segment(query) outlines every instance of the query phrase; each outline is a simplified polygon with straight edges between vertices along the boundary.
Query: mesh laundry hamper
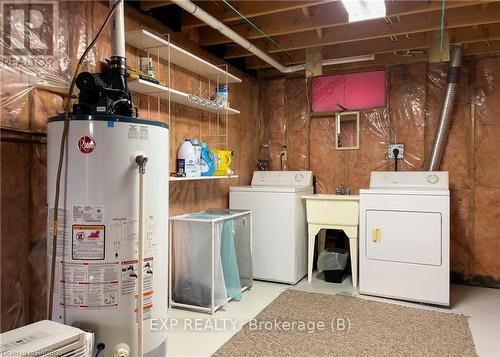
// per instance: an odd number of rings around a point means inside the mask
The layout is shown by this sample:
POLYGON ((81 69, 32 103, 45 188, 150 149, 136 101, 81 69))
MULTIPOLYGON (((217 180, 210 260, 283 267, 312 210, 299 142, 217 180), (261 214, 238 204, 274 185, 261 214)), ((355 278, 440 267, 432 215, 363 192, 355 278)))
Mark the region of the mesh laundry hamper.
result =
POLYGON ((232 299, 238 299, 244 291, 253 285, 253 277, 251 254, 251 212, 240 210, 218 210, 213 209, 205 211, 192 213, 170 218, 170 306, 177 307, 191 308, 212 313, 232 299))

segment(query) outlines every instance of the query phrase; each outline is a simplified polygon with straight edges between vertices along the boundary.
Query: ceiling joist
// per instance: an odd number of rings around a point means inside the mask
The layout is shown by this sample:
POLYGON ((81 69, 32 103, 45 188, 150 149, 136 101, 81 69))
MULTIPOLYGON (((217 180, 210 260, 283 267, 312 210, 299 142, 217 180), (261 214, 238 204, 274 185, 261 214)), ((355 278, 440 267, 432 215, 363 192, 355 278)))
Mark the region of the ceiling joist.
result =
MULTIPOLYGON (((287 11, 299 9, 331 2, 337 0, 309 0, 275 1, 232 1, 231 4, 240 12, 249 18, 279 13, 287 11)), ((236 13, 221 1, 196 1, 195 3, 220 21, 225 22, 237 21, 242 19, 236 13)), ((195 17, 184 12, 182 23, 183 30, 207 25, 195 17)))
POLYGON ((152 10, 153 9, 162 7, 167 6, 172 4, 173 3, 169 0, 148 0, 144 1, 140 1, 140 6, 141 10, 146 11, 152 10))
MULTIPOLYGON (((407 56, 395 55, 393 52, 375 55, 375 60, 363 62, 327 66, 323 68, 323 75, 330 75, 340 73, 346 73, 373 70, 380 70, 384 69, 388 66, 395 65, 417 63, 428 62, 428 54, 426 53, 416 54, 412 56, 407 56)), ((485 42, 465 45, 463 55, 466 56, 479 55, 496 54, 500 54, 500 41, 485 42)), ((270 78, 282 76, 280 72, 274 69, 265 70, 259 71, 259 78, 270 78)), ((289 76, 303 76, 305 72, 297 72, 289 76)))
MULTIPOLYGON (((285 14, 282 13, 258 17, 252 20, 263 32, 271 36, 276 36, 307 31, 314 31, 320 28, 326 28, 348 24, 347 14, 341 2, 335 2, 306 8, 302 8, 302 11, 290 11, 285 14), (305 16, 307 12, 310 16, 305 16)), ((441 10, 441 1, 392 1, 387 3, 387 17, 393 17, 441 10)), ((232 42, 232 41, 213 28, 206 28, 200 35, 200 39, 199 44, 203 46, 218 45, 232 42)), ((249 40, 265 37, 246 22, 238 25, 229 26, 233 30, 249 40)), ((450 9, 474 5, 482 3, 481 1, 465 1, 450 1, 446 3, 447 9, 450 9)))
MULTIPOLYGON (((430 47, 431 32, 414 34, 408 37, 402 36, 393 42, 388 38, 384 38, 346 43, 328 46, 323 46, 323 59, 327 59, 374 54, 389 53, 405 51, 417 49, 426 49, 430 47)), ((465 44, 500 40, 500 23, 491 25, 478 27, 469 27, 453 29, 449 33, 450 43, 454 44, 458 43, 465 44)), ((293 59, 282 53, 273 54, 274 59, 285 65, 293 65, 305 62, 305 49, 290 51, 293 59)), ((270 68, 269 64, 254 56, 246 58, 246 68, 253 69, 270 68)))
MULTIPOLYGON (((358 22, 323 30, 323 38, 318 38, 313 32, 308 32, 279 36, 274 38, 281 48, 263 40, 252 41, 258 47, 269 53, 276 53, 285 50, 289 51, 303 48, 321 46, 387 37, 432 31, 440 29, 441 11, 435 11, 426 14, 401 16, 399 21, 387 24, 384 20, 380 19, 358 22)), ((488 9, 484 10, 478 5, 448 10, 446 16, 446 28, 451 29, 461 27, 467 27, 500 22, 500 1, 489 5, 488 9)), ((225 59, 250 56, 249 52, 243 48, 235 46, 227 48, 225 59)))

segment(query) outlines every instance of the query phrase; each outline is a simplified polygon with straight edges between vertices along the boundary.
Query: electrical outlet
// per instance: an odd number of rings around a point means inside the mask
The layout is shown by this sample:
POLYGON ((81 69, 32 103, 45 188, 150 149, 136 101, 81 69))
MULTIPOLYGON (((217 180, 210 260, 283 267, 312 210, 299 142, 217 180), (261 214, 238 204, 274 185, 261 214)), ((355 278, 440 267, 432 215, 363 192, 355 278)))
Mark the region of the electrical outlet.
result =
POLYGON ((404 145, 402 144, 390 144, 392 145, 388 145, 388 158, 391 159, 395 159, 394 155, 393 150, 397 148, 399 150, 398 157, 396 158, 400 159, 404 158, 404 145))

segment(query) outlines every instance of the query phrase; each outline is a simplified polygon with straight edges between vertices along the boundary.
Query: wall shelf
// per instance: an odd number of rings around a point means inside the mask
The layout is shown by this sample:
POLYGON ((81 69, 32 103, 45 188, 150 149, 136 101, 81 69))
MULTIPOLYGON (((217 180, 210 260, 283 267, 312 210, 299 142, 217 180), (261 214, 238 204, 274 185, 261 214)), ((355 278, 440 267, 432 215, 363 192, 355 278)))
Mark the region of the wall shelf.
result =
POLYGON ((150 51, 156 54, 153 50, 159 49, 159 57, 167 61, 169 60, 168 52, 170 46, 170 62, 207 78, 218 80, 220 84, 229 83, 242 83, 241 79, 229 73, 225 70, 195 55, 146 30, 143 29, 126 33, 126 43, 134 47, 144 51, 150 51))
POLYGON ((211 176, 191 177, 170 177, 169 180, 172 181, 189 181, 204 180, 223 179, 231 179, 240 177, 237 175, 230 175, 228 176, 211 176))
POLYGON ((128 81, 128 86, 130 91, 157 97, 165 100, 169 100, 169 91, 170 93, 170 98, 171 102, 177 103, 208 112, 219 114, 226 114, 230 115, 241 114, 238 110, 231 108, 225 108, 217 109, 190 102, 188 98, 189 94, 158 84, 141 79, 128 81))

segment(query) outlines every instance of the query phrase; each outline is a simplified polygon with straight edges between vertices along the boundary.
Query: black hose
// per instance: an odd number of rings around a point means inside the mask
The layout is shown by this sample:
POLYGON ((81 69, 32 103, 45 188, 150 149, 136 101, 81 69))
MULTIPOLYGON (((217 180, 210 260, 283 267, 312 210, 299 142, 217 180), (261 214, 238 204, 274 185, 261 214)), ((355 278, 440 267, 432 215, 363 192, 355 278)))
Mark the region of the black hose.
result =
POLYGON ((98 343, 96 347, 97 351, 94 357, 99 357, 101 353, 105 348, 105 344, 103 343, 98 343))
POLYGON ((395 166, 395 171, 398 171, 398 160, 399 152, 400 152, 398 148, 394 148, 393 150, 395 166))

